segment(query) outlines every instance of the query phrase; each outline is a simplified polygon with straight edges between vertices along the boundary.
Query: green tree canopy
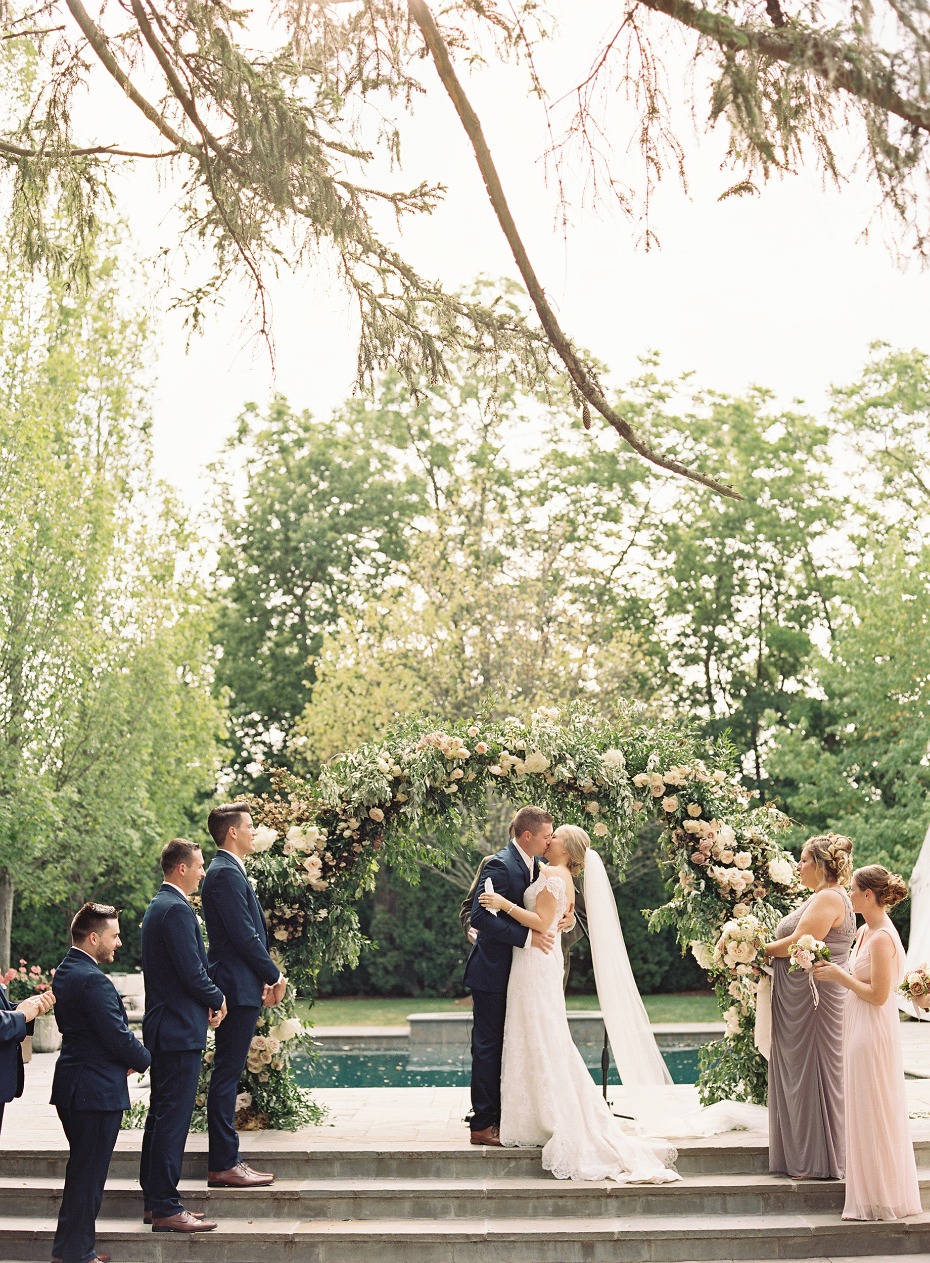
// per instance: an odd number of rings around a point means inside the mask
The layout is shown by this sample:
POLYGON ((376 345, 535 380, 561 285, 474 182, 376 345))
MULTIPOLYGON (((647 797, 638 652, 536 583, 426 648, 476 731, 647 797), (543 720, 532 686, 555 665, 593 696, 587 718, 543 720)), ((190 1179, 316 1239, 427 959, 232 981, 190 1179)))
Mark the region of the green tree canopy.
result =
POLYGON ((145 324, 120 296, 127 277, 106 257, 95 268, 94 286, 77 299, 35 282, 10 265, 0 308, 0 679, 0 957, 8 958, 13 891, 27 904, 61 907, 62 941, 69 911, 89 897, 105 898, 114 884, 129 888, 144 907, 161 843, 189 823, 188 811, 199 797, 212 792, 218 767, 220 717, 210 697, 209 614, 190 537, 170 501, 150 490, 145 402, 145 324))

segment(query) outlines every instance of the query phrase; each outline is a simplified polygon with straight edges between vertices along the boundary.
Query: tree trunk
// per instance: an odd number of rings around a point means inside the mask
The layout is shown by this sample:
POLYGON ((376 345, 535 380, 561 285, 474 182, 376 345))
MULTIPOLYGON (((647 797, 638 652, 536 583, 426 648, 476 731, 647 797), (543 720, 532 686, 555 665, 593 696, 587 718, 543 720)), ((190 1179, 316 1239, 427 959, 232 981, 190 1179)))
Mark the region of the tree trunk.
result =
POLYGON ((11 874, 7 868, 0 868, 0 970, 5 971, 10 967, 14 882, 11 874))

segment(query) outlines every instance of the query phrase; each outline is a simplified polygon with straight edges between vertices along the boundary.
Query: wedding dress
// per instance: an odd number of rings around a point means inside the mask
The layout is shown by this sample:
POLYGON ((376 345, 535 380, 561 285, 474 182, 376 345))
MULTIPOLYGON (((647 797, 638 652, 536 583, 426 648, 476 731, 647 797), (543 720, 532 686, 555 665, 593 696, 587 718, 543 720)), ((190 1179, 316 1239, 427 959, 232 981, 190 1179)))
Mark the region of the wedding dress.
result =
MULTIPOLYGON (((557 931, 554 948, 548 955, 535 948, 515 948, 507 995, 501 1087, 502 1112, 500 1134, 504 1146, 542 1147, 542 1166, 560 1179, 663 1183, 680 1179, 672 1167, 677 1151, 665 1140, 629 1135, 611 1112, 574 1043, 568 1025, 562 983, 562 959, 557 931)), ((567 905, 567 892, 563 878, 544 869, 524 894, 524 907, 534 912, 538 895, 545 888, 556 898, 553 932, 567 905)))

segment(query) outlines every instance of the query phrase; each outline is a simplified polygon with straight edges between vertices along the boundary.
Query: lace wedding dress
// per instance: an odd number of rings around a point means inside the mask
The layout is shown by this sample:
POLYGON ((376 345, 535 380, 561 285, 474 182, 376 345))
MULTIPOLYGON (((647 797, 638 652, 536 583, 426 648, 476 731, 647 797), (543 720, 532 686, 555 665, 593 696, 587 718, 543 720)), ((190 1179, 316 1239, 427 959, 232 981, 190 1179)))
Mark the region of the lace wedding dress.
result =
MULTIPOLYGON (((656 1183, 672 1182, 681 1178, 671 1167, 678 1154, 667 1141, 629 1135, 610 1111, 570 1035, 562 986, 562 959, 557 932, 554 948, 548 955, 534 948, 515 948, 507 995, 501 1088, 502 1092, 501 1142, 504 1146, 542 1147, 542 1166, 560 1179, 656 1183)), ((546 888, 556 897, 553 931, 568 904, 564 880, 544 870, 524 894, 524 907, 535 912, 538 894, 546 888)))

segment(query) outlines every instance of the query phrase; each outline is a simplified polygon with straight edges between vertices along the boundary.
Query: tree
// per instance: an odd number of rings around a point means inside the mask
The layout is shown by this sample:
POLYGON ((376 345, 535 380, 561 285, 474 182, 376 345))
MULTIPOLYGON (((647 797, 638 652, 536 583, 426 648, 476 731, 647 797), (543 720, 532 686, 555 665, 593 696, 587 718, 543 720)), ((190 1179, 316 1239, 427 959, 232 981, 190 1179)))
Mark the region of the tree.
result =
POLYGON ((738 399, 696 389, 688 382, 662 382, 649 366, 633 390, 642 429, 662 432, 669 449, 687 452, 710 446, 719 465, 745 489, 742 502, 705 501, 684 484, 651 539, 650 593, 655 609, 654 636, 665 644, 673 691, 687 711, 698 718, 709 736, 727 732, 746 758, 745 771, 759 787, 766 778, 766 749, 771 732, 797 701, 816 687, 813 644, 831 634, 838 577, 844 572, 838 530, 847 513, 846 502, 827 477, 829 428, 800 412, 775 410, 770 394, 759 387, 738 399))
POLYGON ((882 862, 909 873, 926 831, 930 790, 930 680, 926 671, 930 644, 930 550, 925 545, 915 557, 893 539, 848 589, 847 613, 835 631, 830 656, 820 666, 819 677, 825 700, 810 702, 779 735, 769 762, 772 774, 779 781, 788 811, 808 833, 830 828, 850 835, 857 845, 857 863, 882 862))
MULTIPOLYGON (((270 335, 264 272, 287 256, 302 265, 321 245, 332 255, 361 315, 360 380, 394 366, 411 385, 444 376, 450 354, 475 346, 492 361, 512 354, 527 384, 555 363, 571 382, 573 400, 588 421, 595 410, 644 458, 731 495, 725 482, 654 447, 606 397, 597 371, 562 330, 527 254, 477 118, 454 71, 450 48, 467 58, 531 53, 548 17, 540 5, 453 0, 437 25, 423 0, 366 0, 335 4, 289 0, 264 27, 246 11, 221 3, 133 0, 119 10, 89 11, 80 0, 5 0, 8 124, 0 143, 0 157, 12 174, 14 217, 25 258, 66 269, 85 258, 116 167, 127 162, 152 162, 184 183, 182 238, 211 248, 215 268, 177 297, 197 320, 234 271, 248 276, 255 290, 261 330, 270 335), (434 83, 434 72, 455 104, 539 323, 531 323, 485 303, 460 301, 420 275, 376 227, 381 208, 403 217, 429 213, 442 193, 427 177, 411 189, 374 188, 365 173, 379 159, 397 157, 403 127, 384 110, 389 101, 399 113, 434 83), (83 134, 72 102, 105 75, 118 84, 127 118, 144 136, 135 150, 83 134)), ((882 7, 827 14, 811 2, 787 14, 778 0, 767 0, 765 17, 750 3, 637 0, 628 6, 577 93, 579 110, 568 134, 588 141, 613 129, 596 115, 596 99, 614 65, 634 105, 649 187, 669 163, 682 170, 685 152, 672 124, 667 80, 691 82, 695 115, 701 93, 709 95, 709 123, 726 129, 734 193, 755 189, 754 181, 795 168, 810 152, 828 176, 839 180, 844 168, 848 118, 855 116, 863 132, 865 162, 883 203, 905 226, 911 248, 924 254, 929 114, 924 98, 930 58, 926 12, 919 0, 890 0, 882 7), (666 53, 668 28, 688 31, 698 72, 689 80, 666 53)), ((611 190, 628 184, 610 168, 611 190)))
POLYGON ((276 398, 263 416, 254 406, 248 407, 228 448, 220 480, 220 543, 217 579, 221 592, 215 636, 222 651, 215 681, 228 700, 233 731, 232 769, 239 785, 254 784, 267 770, 288 760, 291 728, 303 709, 314 677, 312 661, 343 609, 359 608, 402 565, 408 550, 407 528, 422 504, 422 483, 402 468, 399 436, 370 427, 364 404, 351 404, 326 424, 315 422, 308 412, 295 414, 284 399, 276 398))
POLYGON ((213 792, 221 719, 210 698, 208 617, 193 561, 185 567, 179 551, 192 543, 171 505, 145 493, 149 480, 144 397, 144 323, 119 300, 125 278, 106 257, 95 268, 95 283, 77 302, 10 269, 0 312, 0 705, 0 957, 8 960, 14 892, 24 905, 62 905, 62 938, 75 901, 105 896, 112 882, 135 888, 135 907, 145 898, 164 833, 182 828, 197 797, 213 792))
POLYGON ((387 378, 365 421, 366 431, 403 436, 424 489, 423 508, 409 539, 406 569, 358 609, 345 608, 313 660, 315 682, 299 725, 303 759, 314 765, 369 738, 409 709, 462 718, 482 708, 501 715, 516 707, 559 704, 585 694, 607 709, 624 695, 647 699, 655 692, 656 669, 620 611, 633 596, 624 566, 633 550, 641 546, 655 511, 640 469, 628 467, 591 435, 564 426, 569 397, 555 398, 555 384, 544 383, 535 399, 506 373, 489 382, 477 361, 463 357, 452 366, 451 380, 427 389, 415 401, 396 378, 387 378), (504 434, 519 435, 526 445, 521 456, 506 455, 504 434))

